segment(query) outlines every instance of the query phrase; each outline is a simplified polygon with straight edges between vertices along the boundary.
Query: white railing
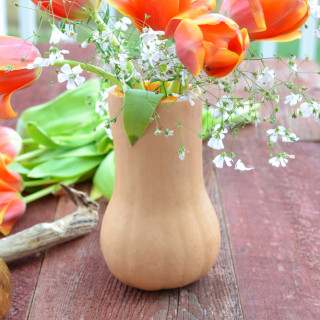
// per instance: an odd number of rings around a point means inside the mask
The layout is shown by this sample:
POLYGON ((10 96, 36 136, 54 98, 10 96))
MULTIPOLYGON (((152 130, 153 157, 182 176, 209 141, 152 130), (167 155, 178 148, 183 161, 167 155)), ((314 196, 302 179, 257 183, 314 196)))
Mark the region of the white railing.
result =
MULTIPOLYGON (((34 32, 37 28, 36 10, 32 10, 37 8, 35 6, 30 0, 18 0, 19 5, 18 10, 19 32, 19 36, 23 38, 27 39, 32 37, 34 32)), ((303 32, 303 36, 300 41, 299 48, 299 57, 303 58, 307 55, 312 59, 316 58, 317 43, 317 39, 314 35, 312 31, 318 27, 318 21, 315 13, 314 12, 307 22, 308 28, 302 28, 303 32)), ((4 35, 8 34, 8 27, 7 14, 8 10, 6 0, 0 0, 0 35, 4 35)), ((263 55, 263 57, 267 58, 275 56, 277 53, 277 43, 271 42, 265 41, 267 42, 262 42, 260 51, 263 55)), ((109 10, 112 10, 111 15, 116 15, 115 11, 111 6, 109 10)), ((10 8, 11 11, 14 8, 10 8)))

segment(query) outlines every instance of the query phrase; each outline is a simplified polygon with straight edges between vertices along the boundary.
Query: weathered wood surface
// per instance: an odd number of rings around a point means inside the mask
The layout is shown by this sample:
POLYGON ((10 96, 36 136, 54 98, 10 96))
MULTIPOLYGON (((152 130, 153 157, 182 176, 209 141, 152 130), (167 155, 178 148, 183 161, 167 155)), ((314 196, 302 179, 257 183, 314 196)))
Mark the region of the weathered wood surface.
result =
MULTIPOLYGON (((255 170, 245 173, 238 173, 228 169, 218 172, 222 198, 228 220, 228 226, 239 287, 246 320, 264 319, 309 320, 320 319, 320 239, 319 235, 320 225, 320 136, 318 136, 318 143, 302 142, 286 145, 285 151, 289 154, 296 154, 296 159, 290 161, 285 169, 274 168, 267 164, 268 154, 265 144, 256 139, 241 140, 238 145, 242 155, 248 165, 258 166, 255 170)), ((248 128, 253 137, 255 128, 248 128)))
POLYGON ((98 217, 98 204, 90 199, 88 195, 75 189, 61 185, 67 194, 72 202, 77 205, 77 209, 75 212, 55 221, 49 223, 47 222, 38 224, 19 232, 0 239, 0 257, 4 259, 5 262, 10 262, 49 248, 56 245, 72 240, 91 232, 93 228, 97 225, 98 217))
MULTIPOLYGON (((320 155, 319 143, 320 139, 319 123, 308 120, 302 125, 301 120, 295 124, 302 132, 303 139, 310 142, 301 142, 285 146, 286 153, 298 155, 295 160, 291 160, 285 169, 273 168, 268 163, 268 152, 265 132, 260 128, 251 127, 241 130, 237 147, 238 153, 246 164, 256 166, 254 171, 240 173, 231 169, 215 170, 210 162, 216 153, 204 147, 204 170, 206 185, 219 217, 222 235, 222 247, 217 265, 199 281, 181 289, 149 293, 127 287, 112 277, 104 262, 98 245, 99 235, 98 227, 89 235, 48 250, 43 253, 8 264, 14 281, 13 306, 6 320, 69 319, 177 319, 270 320, 311 320, 320 319, 320 244, 318 232, 320 225, 320 168, 318 164, 320 155)), ((73 211, 76 207, 64 196, 57 198, 49 196, 41 200, 30 204, 26 213, 14 228, 13 233, 37 223, 56 220, 73 211)), ((33 87, 15 94, 13 100, 18 110, 48 100, 64 90, 64 85, 49 87, 51 73, 45 71, 40 81, 33 87)), ((314 92, 318 89, 315 81, 307 77, 302 79, 314 92)), ((107 204, 105 200, 100 200, 100 221, 107 204)), ((84 191, 89 191, 89 184, 83 184, 78 187, 84 191)), ((4 123, 13 126, 16 120, 10 120, 4 123)))

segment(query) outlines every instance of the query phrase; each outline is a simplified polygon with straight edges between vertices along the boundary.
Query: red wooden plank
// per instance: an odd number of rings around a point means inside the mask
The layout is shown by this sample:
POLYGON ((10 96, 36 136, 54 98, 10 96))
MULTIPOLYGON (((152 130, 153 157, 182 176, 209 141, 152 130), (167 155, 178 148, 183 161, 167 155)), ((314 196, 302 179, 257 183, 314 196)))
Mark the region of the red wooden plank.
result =
MULTIPOLYGON (((7 320, 15 320, 26 319, 28 310, 32 299, 34 290, 36 286, 43 258, 43 254, 39 253, 8 264, 9 269, 11 273, 13 281, 13 302, 7 320)), ((38 223, 52 221, 57 201, 57 198, 51 197, 45 197, 44 199, 29 204, 27 210, 22 218, 17 223, 12 230, 12 234, 32 226, 38 223)))
MULTIPOLYGON (((257 166, 255 170, 243 174, 231 169, 224 169, 218 172, 221 188, 222 197, 229 225, 229 229, 239 287, 246 319, 298 320, 305 319, 320 319, 320 242, 319 238, 320 220, 320 171, 319 164, 320 152, 319 143, 302 143, 287 144, 285 149, 288 154, 296 154, 296 160, 290 160, 288 166, 284 169, 271 167, 268 163, 268 150, 263 142, 256 139, 250 139, 248 134, 247 140, 240 140, 238 147, 246 164, 257 166)), ((248 128, 251 136, 255 136, 255 128, 248 128)))

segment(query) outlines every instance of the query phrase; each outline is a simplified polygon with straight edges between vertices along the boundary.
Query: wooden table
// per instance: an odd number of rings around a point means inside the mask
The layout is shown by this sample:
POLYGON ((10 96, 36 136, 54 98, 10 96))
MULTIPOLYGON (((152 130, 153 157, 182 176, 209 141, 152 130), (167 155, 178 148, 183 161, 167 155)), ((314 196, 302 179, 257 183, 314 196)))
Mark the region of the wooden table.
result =
MULTIPOLYGON (((222 236, 222 245, 218 261, 209 273, 199 281, 183 288, 156 292, 145 292, 127 287, 113 277, 104 262, 99 247, 99 227, 89 235, 40 253, 9 264, 14 283, 13 304, 7 320, 61 320, 148 319, 167 319, 280 320, 315 320, 320 318, 320 145, 320 124, 303 119, 292 123, 293 132, 299 132, 302 142, 286 145, 286 152, 298 156, 284 169, 271 167, 268 163, 268 151, 265 134, 252 125, 241 132, 238 147, 246 164, 256 166, 256 170, 241 173, 231 169, 216 170, 211 162, 215 153, 204 144, 204 174, 207 189, 219 217, 222 236)), ((14 233, 38 223, 57 219, 73 211, 75 206, 65 196, 59 197, 49 196, 30 204, 25 214, 13 229, 14 233)), ((48 100, 64 90, 64 86, 49 87, 52 74, 47 69, 37 84, 14 95, 13 104, 19 112, 25 108, 48 100)), ((304 74, 300 79, 319 99, 320 89, 315 79, 304 74)), ((100 200, 100 222, 108 201, 100 200)), ((0 124, 14 126, 16 118, 0 124)), ((89 183, 77 187, 85 191, 89 191, 89 183)), ((318 67, 311 62, 307 68, 313 70, 318 67)), ((75 57, 82 55, 82 51, 74 50, 75 57)))

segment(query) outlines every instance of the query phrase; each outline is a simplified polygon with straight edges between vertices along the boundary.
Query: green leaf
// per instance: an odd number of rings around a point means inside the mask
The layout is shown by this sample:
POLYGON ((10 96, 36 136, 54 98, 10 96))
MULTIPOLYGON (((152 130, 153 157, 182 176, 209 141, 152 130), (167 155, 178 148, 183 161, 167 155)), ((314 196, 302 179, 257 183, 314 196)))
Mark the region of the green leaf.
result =
POLYGON ((100 165, 97 170, 94 176, 93 181, 95 188, 99 190, 103 196, 109 200, 110 200, 111 197, 113 192, 115 181, 115 170, 114 151, 111 151, 105 158, 100 165))
MULTIPOLYGON (((92 133, 94 129, 99 123, 103 122, 95 112, 95 104, 100 91, 100 87, 99 80, 95 79, 86 82, 84 85, 74 90, 65 92, 53 100, 41 105, 28 108, 22 114, 18 120, 17 129, 18 132, 24 139, 29 137, 27 125, 30 121, 34 123, 44 131, 50 137, 74 135, 84 135, 92 133)), ((91 136, 87 140, 83 138, 74 140, 73 146, 78 145, 83 145, 93 140, 91 136)))
POLYGON ((54 142, 47 134, 44 130, 39 127, 36 123, 32 122, 28 122, 27 125, 27 131, 29 136, 39 145, 40 145, 44 146, 48 148, 55 149, 59 147, 59 145, 54 142))
POLYGON ((124 127, 129 140, 132 146, 144 133, 157 106, 164 95, 160 93, 155 93, 155 92, 136 89, 128 89, 125 93, 124 103, 123 108, 123 117, 124 127))
POLYGON ((30 171, 29 169, 25 167, 21 164, 17 162, 12 162, 14 163, 11 163, 7 166, 9 169, 14 171, 22 175, 27 175, 30 171))
POLYGON ((111 150, 113 149, 113 142, 107 135, 101 139, 97 144, 98 153, 101 154, 106 154, 111 150))
POLYGON ((60 178, 68 178, 82 175, 99 165, 99 163, 103 160, 104 156, 100 156, 96 157, 71 157, 67 158, 57 159, 50 160, 39 165, 33 168, 28 175, 28 177, 33 178, 55 177, 60 178))

